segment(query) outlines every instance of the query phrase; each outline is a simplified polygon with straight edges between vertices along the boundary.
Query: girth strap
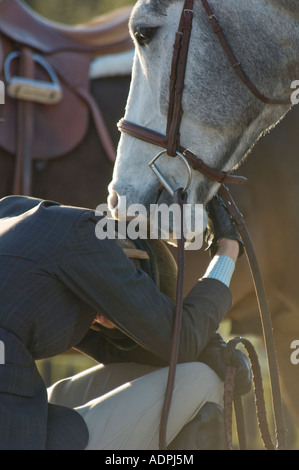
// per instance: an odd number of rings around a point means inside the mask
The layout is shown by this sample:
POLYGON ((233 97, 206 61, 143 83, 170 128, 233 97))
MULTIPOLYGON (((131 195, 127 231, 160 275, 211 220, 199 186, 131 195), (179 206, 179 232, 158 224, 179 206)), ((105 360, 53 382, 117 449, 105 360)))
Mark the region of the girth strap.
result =
MULTIPOLYGON (((19 100, 18 105, 18 114, 17 131, 18 141, 15 172, 13 193, 16 194, 31 195, 31 164, 32 147, 34 135, 34 124, 33 103, 29 101, 19 100)), ((32 52, 30 48, 24 47, 20 53, 20 75, 29 78, 34 78, 34 64, 32 52)))

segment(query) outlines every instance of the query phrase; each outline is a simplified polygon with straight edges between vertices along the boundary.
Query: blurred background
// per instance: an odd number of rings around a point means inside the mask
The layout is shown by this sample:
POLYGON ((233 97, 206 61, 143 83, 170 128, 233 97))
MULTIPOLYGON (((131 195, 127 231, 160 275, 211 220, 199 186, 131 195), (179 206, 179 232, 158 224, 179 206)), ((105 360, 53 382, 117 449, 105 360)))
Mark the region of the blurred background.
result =
MULTIPOLYGON (((70 25, 83 23, 95 17, 125 6, 132 5, 136 2, 125 0, 26 0, 24 1, 39 14, 51 20, 70 25)), ((90 367, 95 366, 96 362, 87 357, 70 350, 69 352, 48 360, 38 361, 38 367, 43 378, 47 386, 61 379, 75 374, 90 367)), ((249 449, 263 449, 263 445, 259 435, 258 427, 255 409, 255 401, 254 394, 250 393, 243 401, 245 411, 247 440, 249 449)), ((264 386, 266 401, 267 412, 273 440, 275 441, 273 417, 271 403, 271 397, 266 359, 263 347, 259 340, 255 338, 248 338, 253 342, 258 352, 264 379, 264 386)), ((298 448, 298 437, 290 418, 286 411, 286 418, 289 438, 288 443, 289 449, 294 449, 298 448)), ((225 339, 229 340, 229 326, 225 322, 221 328, 221 332, 225 339)), ((234 421, 233 426, 233 441, 235 446, 237 446, 236 432, 236 426, 234 421)))
POLYGON ((125 6, 134 4, 135 2, 127 0, 62 0, 26 0, 26 3, 38 13, 52 20, 67 24, 76 24, 84 22, 94 17, 125 6))

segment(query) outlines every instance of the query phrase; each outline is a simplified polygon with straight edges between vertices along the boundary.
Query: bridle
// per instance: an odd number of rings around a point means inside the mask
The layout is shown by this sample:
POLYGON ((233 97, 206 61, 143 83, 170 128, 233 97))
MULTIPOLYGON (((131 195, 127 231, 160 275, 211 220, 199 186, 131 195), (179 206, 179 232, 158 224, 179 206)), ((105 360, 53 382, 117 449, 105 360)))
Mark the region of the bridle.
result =
MULTIPOLYGON (((159 153, 149 164, 152 169, 169 192, 173 193, 170 188, 165 179, 154 163, 164 154, 173 157, 179 156, 184 162, 187 167, 190 175, 190 167, 211 180, 221 184, 242 183, 246 181, 246 178, 226 172, 218 170, 209 166, 190 150, 182 147, 180 144, 180 127, 183 113, 182 98, 184 87, 186 67, 194 12, 193 13, 194 0, 185 0, 178 30, 175 37, 174 49, 171 68, 169 92, 169 104, 167 120, 166 135, 161 134, 155 131, 123 119, 118 123, 118 127, 121 132, 130 136, 165 149, 159 153)), ((238 76, 250 91, 261 101, 266 104, 279 105, 291 105, 291 99, 275 99, 264 96, 254 85, 244 71, 240 62, 235 56, 225 36, 217 18, 210 6, 207 0, 200 0, 203 6, 214 31, 218 38, 221 45, 238 76)), ((190 176, 185 189, 186 192, 190 184, 190 176)))
MULTIPOLYGON (((275 416, 278 430, 278 444, 281 448, 285 448, 285 437, 284 418, 282 408, 278 375, 276 363, 276 356, 272 333, 271 318, 257 261, 242 215, 238 210, 225 185, 232 183, 245 183, 246 178, 212 168, 188 149, 182 147, 180 143, 180 127, 183 114, 182 99, 189 46, 192 28, 194 0, 185 0, 178 30, 175 37, 174 48, 171 68, 169 94, 169 104, 166 131, 165 135, 123 119, 118 123, 118 127, 121 132, 130 136, 162 148, 149 165, 163 185, 182 209, 186 201, 187 191, 191 182, 192 169, 199 172, 207 178, 220 184, 221 194, 245 244, 245 249, 252 273, 258 300, 266 347, 270 354, 268 358, 275 416), (173 157, 180 156, 188 170, 188 182, 184 189, 173 190, 159 170, 155 163, 164 154, 173 157)), ((181 235, 178 239, 178 274, 176 307, 173 331, 173 343, 170 360, 169 372, 164 404, 162 411, 160 426, 159 443, 160 449, 166 449, 166 426, 172 397, 178 353, 183 297, 184 259, 183 214, 182 210, 181 225, 181 235)), ((265 104, 274 105, 291 105, 291 99, 274 99, 264 96, 254 85, 244 71, 240 62, 235 56, 227 41, 217 18, 207 0, 201 0, 202 4, 214 31, 217 36, 222 47, 233 67, 241 80, 257 99, 265 104)))

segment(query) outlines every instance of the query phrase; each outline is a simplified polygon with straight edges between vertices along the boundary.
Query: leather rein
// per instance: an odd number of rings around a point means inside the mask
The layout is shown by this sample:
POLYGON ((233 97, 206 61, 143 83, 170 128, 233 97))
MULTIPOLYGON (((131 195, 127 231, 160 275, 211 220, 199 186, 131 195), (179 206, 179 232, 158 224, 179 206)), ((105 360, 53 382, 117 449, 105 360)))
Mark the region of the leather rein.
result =
MULTIPOLYGON (((169 94, 169 106, 167 120, 166 136, 154 131, 123 119, 118 123, 118 127, 121 132, 130 136, 165 149, 158 154, 149 165, 182 209, 187 199, 187 191, 190 181, 191 168, 211 180, 221 184, 220 192, 245 244, 245 249, 252 273, 257 295, 266 348, 269 353, 268 357, 270 377, 273 397, 274 415, 276 422, 278 438, 278 448, 285 448, 285 430, 280 391, 275 349, 272 331, 271 318, 258 265, 255 256, 242 216, 238 210, 225 185, 233 183, 244 183, 246 178, 216 169, 209 166, 196 155, 180 145, 180 127, 183 114, 182 97, 184 88, 186 67, 194 13, 194 0, 185 0, 178 30, 175 36, 174 49, 171 67, 169 94), (172 157, 178 156, 182 158, 189 170, 189 182, 185 189, 172 190, 154 164, 157 159, 164 153, 172 157)), ((178 274, 176 307, 173 334, 173 342, 169 368, 168 380, 160 424, 159 449, 167 449, 166 438, 166 427, 173 391, 178 352, 183 299, 184 259, 183 210, 181 210, 181 235, 178 239, 178 274)), ((214 31, 217 36, 222 47, 238 76, 256 98, 266 104, 277 105, 291 105, 291 99, 274 99, 266 97, 255 87, 242 68, 241 63, 235 56, 227 41, 217 18, 207 0, 201 0, 202 4, 214 31)))

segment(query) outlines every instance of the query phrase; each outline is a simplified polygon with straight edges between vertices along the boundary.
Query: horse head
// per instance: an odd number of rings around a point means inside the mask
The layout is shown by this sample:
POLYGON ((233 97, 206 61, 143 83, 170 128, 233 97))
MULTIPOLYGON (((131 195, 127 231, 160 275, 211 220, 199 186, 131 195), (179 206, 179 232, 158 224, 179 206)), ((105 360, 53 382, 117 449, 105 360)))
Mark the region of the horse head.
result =
MULTIPOLYGON (((299 76, 299 63, 297 57, 299 46, 299 5, 294 0, 249 0, 245 2, 212 0, 208 1, 192 1, 192 28, 189 40, 184 75, 184 87, 181 99, 182 113, 180 120, 179 143, 182 148, 188 149, 205 164, 221 172, 230 172, 237 169, 260 137, 278 123, 291 107, 291 85, 299 76), (217 27, 220 27, 233 58, 237 58, 234 64, 219 39, 217 27), (239 71, 245 74, 256 93, 240 77, 239 71)), ((186 10, 186 0, 139 0, 132 11, 129 26, 136 45, 131 84, 125 115, 125 122, 133 123, 161 134, 166 134, 170 100, 169 87, 173 64, 174 42, 180 19, 186 10)), ((127 204, 141 203, 149 210, 150 204, 173 203, 171 196, 148 165, 157 154, 163 150, 163 140, 136 139, 134 135, 124 132, 121 137, 112 181, 109 187, 109 201, 111 210, 116 214, 119 198, 125 195, 127 204)), ((220 183, 192 168, 192 176, 188 191, 188 203, 194 207, 198 204, 206 204, 217 191, 220 183)), ((165 152, 157 164, 171 187, 175 189, 186 186, 187 175, 186 166, 182 158, 174 158, 165 152)), ((202 229, 206 228, 206 217, 202 229)))

